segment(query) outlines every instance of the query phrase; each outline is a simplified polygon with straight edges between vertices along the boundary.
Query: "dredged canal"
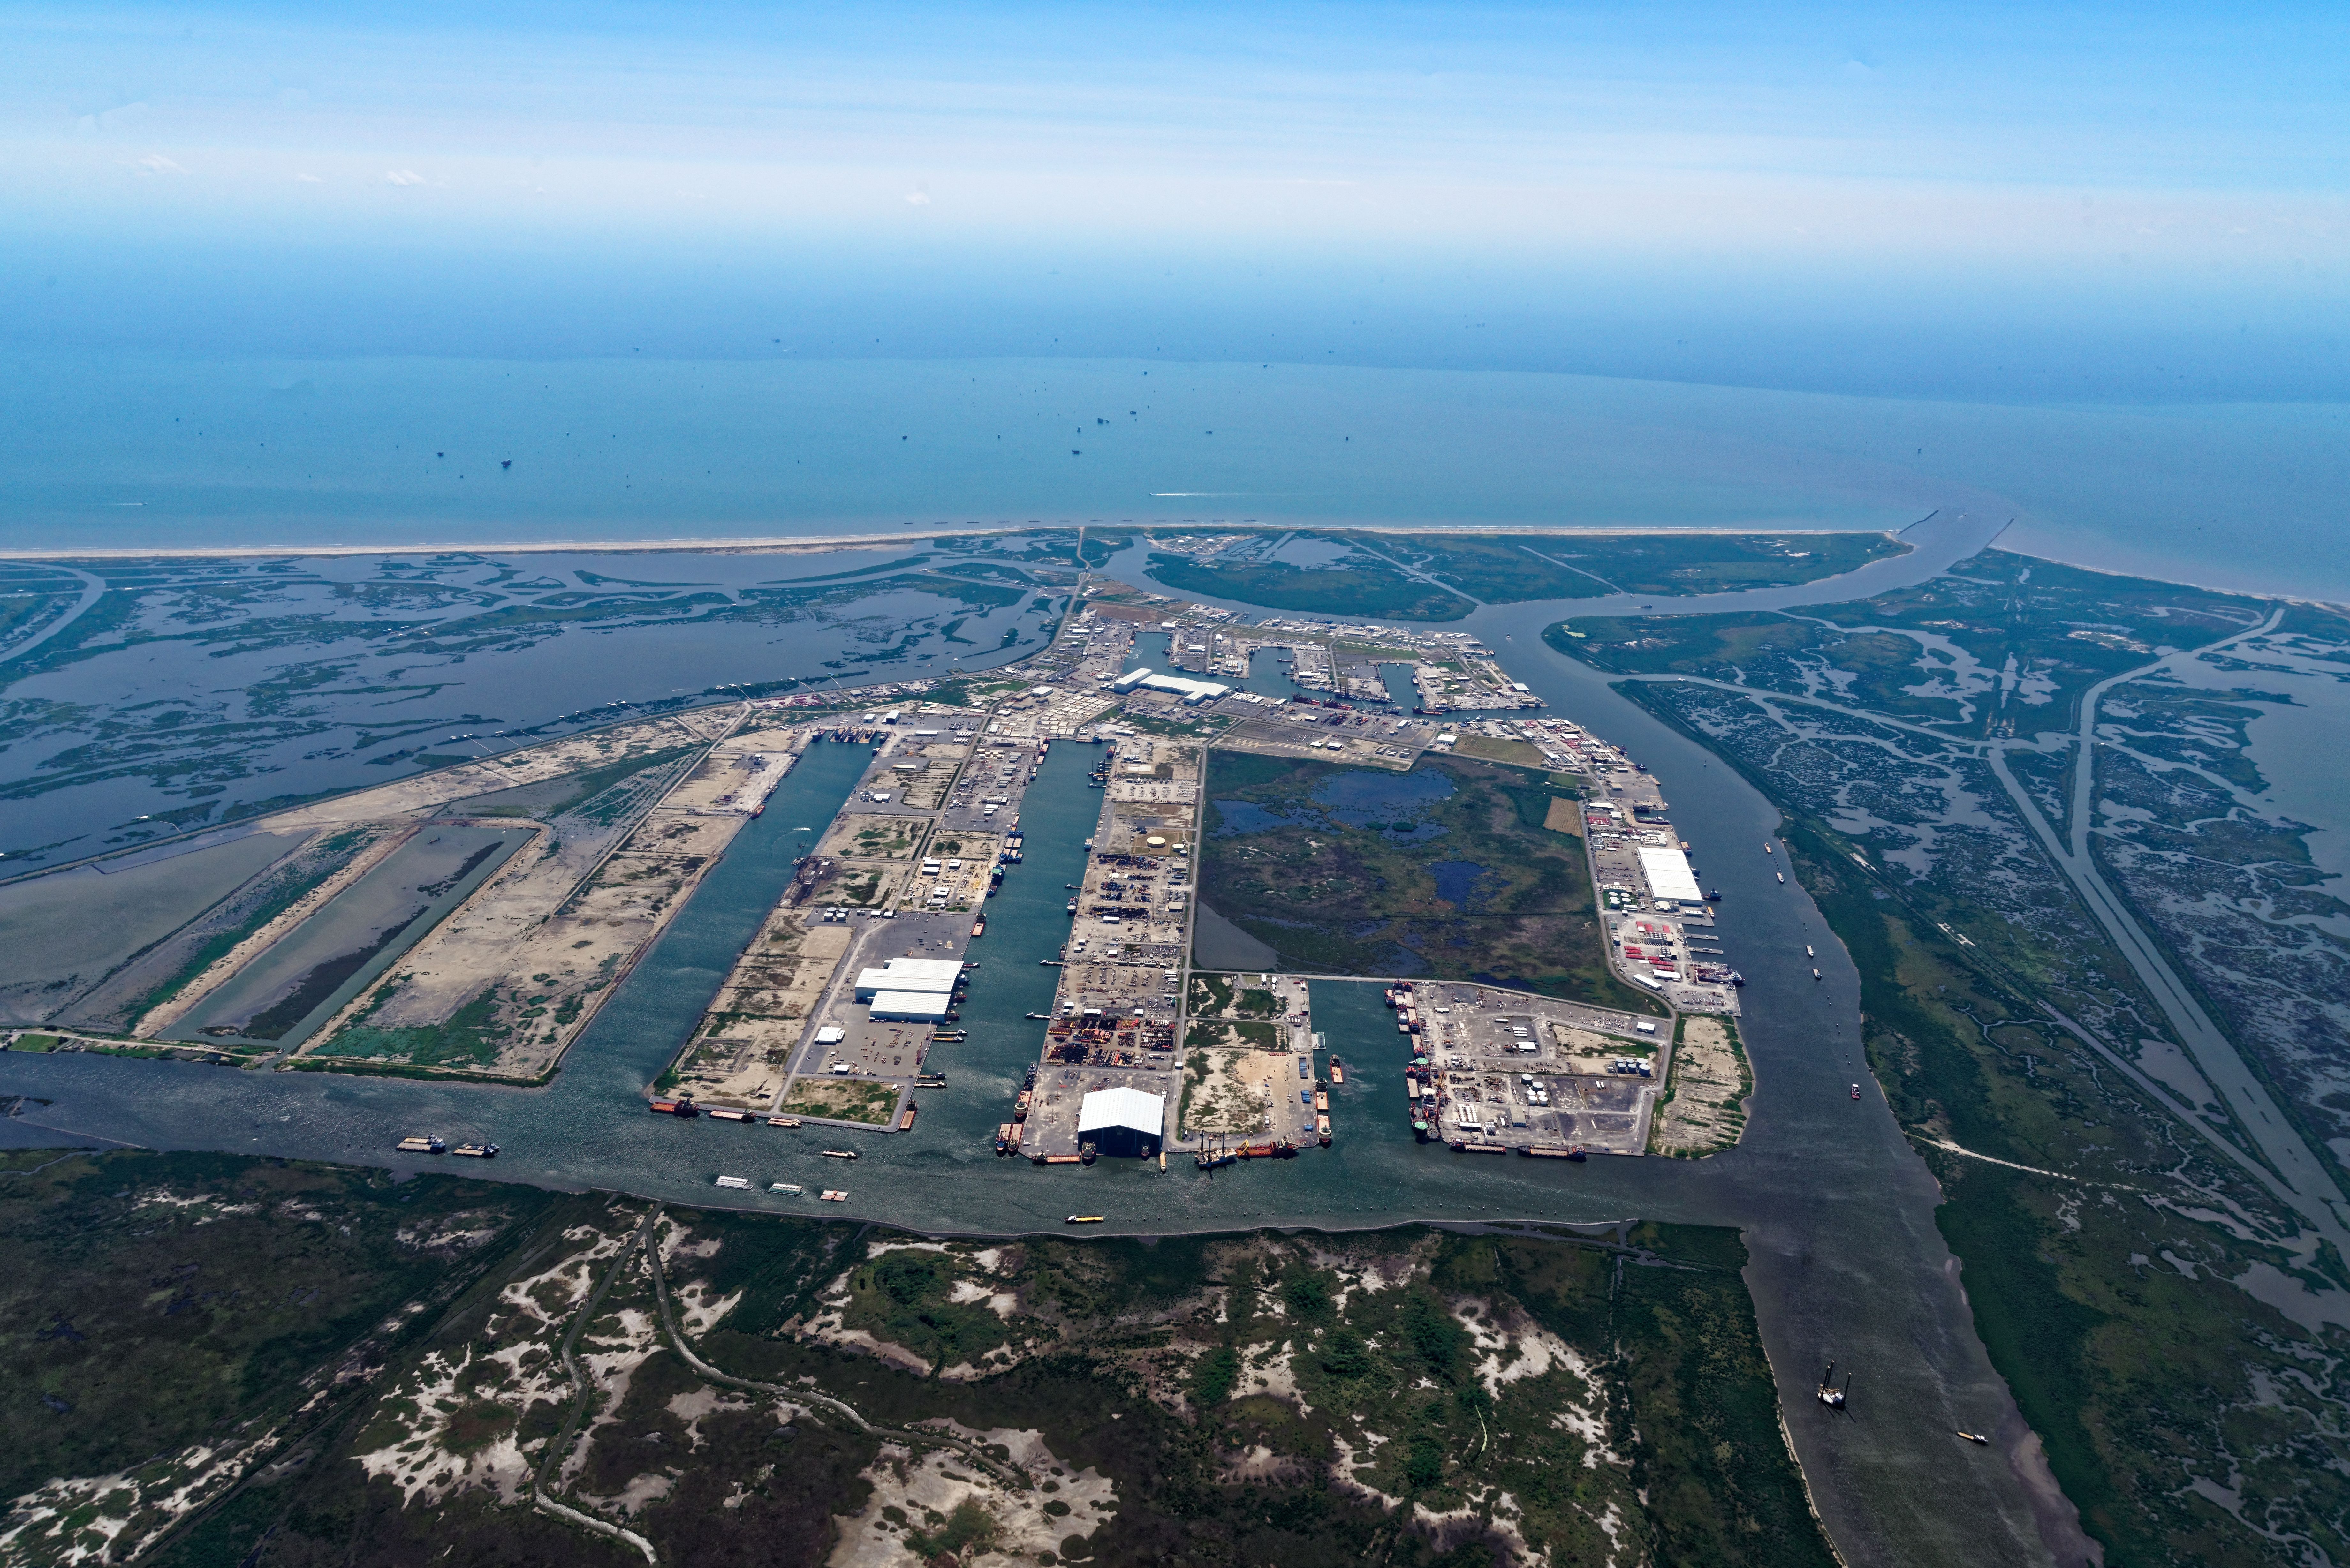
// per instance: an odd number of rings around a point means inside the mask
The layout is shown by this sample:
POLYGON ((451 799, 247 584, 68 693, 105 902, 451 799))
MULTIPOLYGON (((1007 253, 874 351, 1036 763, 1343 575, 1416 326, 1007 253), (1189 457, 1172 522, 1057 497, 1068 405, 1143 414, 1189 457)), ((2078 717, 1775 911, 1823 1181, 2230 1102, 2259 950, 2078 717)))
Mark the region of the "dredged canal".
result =
MULTIPOLYGON (((638 1094, 682 1042, 806 848, 870 760, 863 747, 814 746, 541 1090, 304 1074, 254 1074, 82 1055, 0 1057, 0 1091, 51 1100, 0 1131, 9 1141, 57 1141, 38 1127, 142 1145, 416 1166, 387 1153, 406 1132, 490 1138, 505 1148, 498 1163, 467 1173, 710 1204, 717 1173, 749 1176, 763 1190, 733 1205, 809 1213, 816 1205, 763 1193, 769 1180, 847 1186, 846 1213, 922 1231, 993 1234, 1057 1228, 1073 1209, 1108 1216, 1105 1230, 1149 1234, 1273 1225, 1343 1230, 1406 1222, 1597 1221, 1628 1217, 1741 1227, 1753 1259, 1746 1273, 1794 1441, 1822 1515, 1846 1562, 1989 1563, 2084 1561, 2085 1542, 1981 1346, 1933 1217, 1938 1189, 1877 1094, 1858 1054, 1857 978, 1810 900, 1760 852, 1777 812, 1735 773, 1610 690, 1604 676, 1544 649, 1542 628, 1592 601, 1484 607, 1464 624, 1557 711, 1622 744, 1655 773, 1723 902, 1723 947, 1748 979, 1744 1031, 1757 1081, 1741 1147, 1701 1161, 1599 1158, 1584 1165, 1471 1158, 1413 1141, 1399 1112, 1405 1047, 1371 986, 1315 984, 1315 1023, 1350 1068, 1334 1104, 1335 1146, 1278 1165, 1202 1176, 1186 1162, 1043 1168, 993 1156, 990 1137, 1037 1044, 1031 1012, 1048 1006, 1067 898, 1099 807, 1084 777, 1092 748, 1056 743, 1021 807, 1027 853, 993 901, 964 1019, 972 1036, 929 1059, 950 1085, 920 1092, 922 1117, 913 1136, 857 1135, 864 1158, 843 1172, 806 1132, 646 1116, 638 1094), (1806 1393, 1828 1356, 1858 1372, 1852 1415, 1831 1416, 1806 1393), (1997 1433, 1990 1450, 1958 1444, 1955 1427, 1997 1433), (1825 981, 1811 981, 1804 944, 1820 948, 1825 981)), ((1932 575, 1982 544, 1982 530, 1951 525, 1914 556, 1812 587, 1661 603, 1679 613, 1858 597, 1932 575)))

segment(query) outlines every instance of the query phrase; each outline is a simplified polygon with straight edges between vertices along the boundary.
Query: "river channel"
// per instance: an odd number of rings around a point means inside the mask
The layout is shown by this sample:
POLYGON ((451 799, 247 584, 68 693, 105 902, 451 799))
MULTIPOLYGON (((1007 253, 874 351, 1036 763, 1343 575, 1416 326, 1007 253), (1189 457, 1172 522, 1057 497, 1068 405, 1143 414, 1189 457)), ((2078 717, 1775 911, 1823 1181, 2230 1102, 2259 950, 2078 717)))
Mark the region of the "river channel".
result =
MULTIPOLYGON (((1067 898, 1100 802, 1084 783, 1092 748, 1056 744, 1021 806, 1027 854, 992 904, 965 1018, 972 1036, 929 1059, 949 1085, 920 1092, 921 1117, 911 1136, 799 1131, 646 1116, 639 1092, 684 1039, 806 845, 845 798, 868 755, 861 747, 815 745, 542 1089, 492 1088, 310 1074, 256 1074, 86 1055, 0 1055, 0 1091, 49 1101, 0 1125, 0 1141, 58 1143, 58 1137, 439 1168, 388 1151, 412 1131, 498 1141, 501 1159, 466 1174, 712 1204, 717 1174, 748 1176, 761 1190, 733 1204, 805 1214, 819 1205, 764 1192, 771 1180, 848 1189, 842 1213, 935 1233, 1056 1231, 1073 1210, 1108 1216, 1105 1230, 1146 1234, 1271 1226, 1344 1230, 1407 1222, 1585 1222, 1632 1218, 1740 1226, 1752 1257, 1746 1274, 1795 1448, 1823 1519, 1846 1563, 2080 1563, 2086 1544, 1980 1343, 1933 1215, 1939 1189, 1898 1129, 1859 1057, 1857 977, 1811 901, 1762 853, 1777 813, 1735 773, 1610 690, 1605 676, 1546 649, 1540 630, 1561 617, 1656 605, 1659 613, 1706 613, 1862 597, 1932 576, 1983 545, 1997 524, 1951 516, 1910 530, 1915 552, 1822 584, 1681 600, 1564 602, 1483 607, 1464 623, 1558 713, 1623 744, 1655 773, 1722 903, 1722 946, 1748 980, 1743 1026, 1757 1080, 1741 1147, 1701 1161, 1596 1158, 1585 1165, 1467 1157, 1413 1142, 1400 1110, 1405 1046, 1371 984, 1315 982, 1314 1023, 1348 1064, 1348 1084, 1334 1096, 1335 1145, 1283 1163, 1202 1175, 1185 1162, 1043 1168, 993 1156, 989 1139, 1038 1039, 1027 1013, 1048 1005, 1067 898), (1829 1414, 1806 1391, 1831 1355, 1856 1375, 1851 1414, 1829 1414), (846 1168, 816 1152, 847 1137, 864 1157, 846 1168), (1995 1433, 1989 1449, 1955 1444, 1952 1428, 1995 1433), (1813 982, 1804 944, 1818 946, 1825 980, 1813 982)), ((1140 583, 1142 561, 1121 559, 1111 570, 1140 583)))

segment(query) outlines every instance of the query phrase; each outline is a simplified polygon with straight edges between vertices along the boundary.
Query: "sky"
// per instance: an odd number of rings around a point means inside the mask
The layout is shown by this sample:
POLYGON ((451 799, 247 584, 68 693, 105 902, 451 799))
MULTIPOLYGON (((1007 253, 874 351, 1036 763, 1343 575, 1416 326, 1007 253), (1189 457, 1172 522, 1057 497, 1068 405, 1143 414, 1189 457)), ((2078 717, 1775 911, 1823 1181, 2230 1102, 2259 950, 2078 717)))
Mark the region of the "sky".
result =
POLYGON ((224 356, 1125 358, 1565 372, 1853 393, 2026 402, 2334 400, 2348 393, 2350 8, 1757 5, 532 5, 487 3, 398 5, 0 6, 0 353, 224 356))

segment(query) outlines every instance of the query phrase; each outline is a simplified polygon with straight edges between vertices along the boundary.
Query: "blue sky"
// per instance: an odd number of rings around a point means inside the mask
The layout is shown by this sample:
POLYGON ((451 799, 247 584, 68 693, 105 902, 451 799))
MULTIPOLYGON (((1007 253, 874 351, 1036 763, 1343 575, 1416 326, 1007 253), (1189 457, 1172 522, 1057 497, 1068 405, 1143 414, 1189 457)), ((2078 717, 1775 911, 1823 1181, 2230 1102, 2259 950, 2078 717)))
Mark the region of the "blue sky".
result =
POLYGON ((240 355, 1101 355, 1565 370, 1830 389, 2042 400, 2343 397, 2350 12, 2330 8, 1701 6, 519 6, 491 4, 384 8, 7 6, 0 15, 0 348, 240 355))

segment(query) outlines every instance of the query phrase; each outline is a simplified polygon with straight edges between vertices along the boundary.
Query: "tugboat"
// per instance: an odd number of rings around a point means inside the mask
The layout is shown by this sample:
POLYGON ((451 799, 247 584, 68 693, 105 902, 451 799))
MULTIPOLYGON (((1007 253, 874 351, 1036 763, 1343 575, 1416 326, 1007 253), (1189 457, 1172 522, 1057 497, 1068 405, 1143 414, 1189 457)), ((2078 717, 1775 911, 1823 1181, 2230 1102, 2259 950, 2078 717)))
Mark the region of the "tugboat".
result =
POLYGON ((1819 1403, 1831 1409, 1841 1410, 1846 1407, 1851 1374, 1847 1373, 1844 1385, 1839 1386, 1833 1384, 1833 1372, 1835 1364, 1831 1360, 1825 1370, 1815 1396, 1819 1403))

